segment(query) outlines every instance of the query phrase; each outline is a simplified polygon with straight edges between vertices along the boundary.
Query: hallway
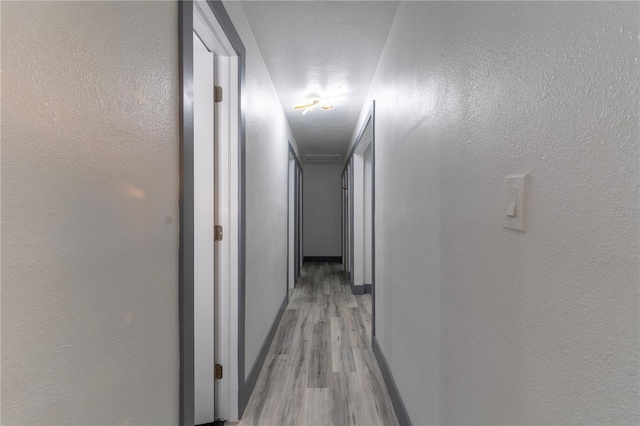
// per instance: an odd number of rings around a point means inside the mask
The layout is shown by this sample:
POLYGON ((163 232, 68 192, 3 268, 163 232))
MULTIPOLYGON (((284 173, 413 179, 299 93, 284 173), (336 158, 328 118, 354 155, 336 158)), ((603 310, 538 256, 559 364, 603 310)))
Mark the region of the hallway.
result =
POLYGON ((205 425, 227 418, 232 425, 640 425, 640 2, 280 1, 0 1, 1 103, 1 284, 0 425, 205 425))
POLYGON ((395 425, 397 422, 385 384, 371 348, 371 295, 353 296, 340 264, 320 263, 305 263, 297 285, 291 296, 240 425, 395 425))

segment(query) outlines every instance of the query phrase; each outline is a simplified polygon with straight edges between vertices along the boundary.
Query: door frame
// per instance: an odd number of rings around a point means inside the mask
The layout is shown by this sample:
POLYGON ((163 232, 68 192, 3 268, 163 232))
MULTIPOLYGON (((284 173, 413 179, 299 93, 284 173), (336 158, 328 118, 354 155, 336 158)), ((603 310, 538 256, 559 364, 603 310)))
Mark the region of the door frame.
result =
POLYGON ((304 205, 303 198, 304 194, 303 171, 302 163, 297 159, 299 168, 298 173, 298 201, 296 206, 298 214, 297 226, 298 228, 298 236, 297 241, 298 245, 297 262, 298 267, 296 273, 298 277, 301 275, 301 271, 304 261, 304 205))
POLYGON ((303 170, 302 165, 298 156, 290 141, 288 141, 288 146, 289 154, 293 159, 294 169, 291 171, 291 161, 288 161, 287 186, 287 265, 287 297, 288 297, 290 289, 295 288, 296 281, 300 274, 302 263, 302 180, 303 170), (291 259, 291 235, 289 235, 291 222, 293 220, 293 259, 291 259), (293 206, 290 205, 291 201, 291 190, 293 190, 293 206), (291 173, 293 173, 293 189, 291 186, 291 173), (291 270, 291 266, 293 266, 293 277, 290 277, 291 270), (290 280, 293 280, 293 287, 289 287, 290 280), (290 215, 293 208, 293 218, 290 215), (293 265, 289 263, 293 261, 293 265))
POLYGON ((371 238, 371 270, 372 316, 372 335, 375 336, 375 290, 376 286, 375 249, 375 150, 375 99, 371 104, 369 111, 364 117, 363 123, 358 133, 354 143, 346 159, 342 174, 345 179, 348 183, 347 194, 348 211, 346 215, 346 219, 347 223, 343 226, 343 239, 347 239, 343 246, 347 251, 349 272, 348 276, 353 288, 354 274, 354 234, 353 230, 354 226, 354 185, 355 181, 354 176, 354 155, 359 152, 363 154, 368 146, 360 146, 361 140, 368 125, 371 124, 371 238))
POLYGON ((221 1, 198 1, 188 0, 178 2, 180 110, 180 164, 179 319, 180 341, 180 425, 194 425, 194 269, 194 126, 193 103, 193 33, 197 33, 208 49, 222 49, 221 61, 216 61, 216 72, 223 80, 220 85, 225 89, 226 100, 216 107, 217 129, 216 164, 216 211, 225 227, 225 238, 216 247, 219 260, 216 276, 218 281, 215 305, 217 324, 216 349, 219 363, 224 366, 225 376, 216 385, 216 417, 239 418, 244 384, 244 322, 245 208, 245 125, 240 102, 244 79, 246 51, 221 1), (198 32, 209 31, 208 37, 204 37, 198 32), (225 210, 226 216, 219 212, 225 210))
POLYGON ((343 210, 342 221, 342 233, 343 243, 342 248, 343 266, 347 280, 353 285, 353 213, 353 181, 352 177, 353 163, 353 159, 350 154, 347 158, 342 174, 342 185, 343 193, 342 206, 343 210))

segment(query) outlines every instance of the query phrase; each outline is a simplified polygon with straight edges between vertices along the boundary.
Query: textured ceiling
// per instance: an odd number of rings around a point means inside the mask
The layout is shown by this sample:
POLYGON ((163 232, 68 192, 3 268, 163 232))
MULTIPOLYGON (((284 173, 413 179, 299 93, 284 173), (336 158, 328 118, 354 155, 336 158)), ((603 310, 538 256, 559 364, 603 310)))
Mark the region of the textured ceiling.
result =
POLYGON ((305 155, 329 154, 342 156, 338 162, 343 160, 366 95, 398 7, 398 2, 376 1, 242 1, 243 6, 287 116, 304 161, 311 162, 305 155), (325 111, 317 107, 305 114, 300 110, 293 110, 296 104, 304 103, 311 96, 327 97, 335 94, 333 110, 325 111))

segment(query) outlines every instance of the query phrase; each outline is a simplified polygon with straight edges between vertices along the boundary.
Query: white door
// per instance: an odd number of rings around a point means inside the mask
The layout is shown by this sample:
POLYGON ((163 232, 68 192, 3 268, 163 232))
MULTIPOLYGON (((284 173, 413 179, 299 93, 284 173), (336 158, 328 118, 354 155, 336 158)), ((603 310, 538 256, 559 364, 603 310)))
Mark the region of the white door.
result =
POLYGON ((297 170, 295 161, 293 155, 289 152, 288 173, 288 253, 288 291, 292 290, 295 286, 296 273, 295 230, 296 210, 295 199, 296 201, 295 193, 296 189, 295 184, 295 174, 297 170))
POLYGON ((193 52, 194 148, 194 367, 194 383, 195 425, 214 422, 214 305, 215 248, 214 243, 214 202, 215 198, 214 163, 214 54, 209 51, 194 32, 193 52))

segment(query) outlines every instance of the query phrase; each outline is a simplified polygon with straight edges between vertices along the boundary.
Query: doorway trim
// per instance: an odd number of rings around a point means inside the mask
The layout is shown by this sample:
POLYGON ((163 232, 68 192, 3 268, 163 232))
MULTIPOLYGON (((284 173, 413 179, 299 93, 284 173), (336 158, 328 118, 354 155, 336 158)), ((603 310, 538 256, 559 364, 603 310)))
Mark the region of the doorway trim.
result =
MULTIPOLYGON (((219 284, 227 289, 225 302, 229 305, 224 319, 228 330, 220 335, 225 341, 217 341, 218 349, 222 345, 226 346, 225 371, 236 380, 220 382, 216 400, 221 402, 215 410, 237 414, 228 417, 240 417, 244 381, 244 339, 245 193, 245 122, 240 102, 244 81, 246 50, 221 1, 200 1, 187 0, 178 2, 179 55, 180 181, 179 205, 180 213, 179 269, 180 391, 179 404, 180 408, 179 421, 181 425, 193 425, 195 420, 194 403, 194 262, 194 125, 193 102, 193 36, 196 26, 203 22, 194 22, 194 12, 198 12, 218 40, 208 40, 227 48, 229 63, 227 79, 229 86, 227 115, 220 125, 227 126, 226 142, 229 158, 236 158, 235 162, 229 163, 224 177, 229 188, 227 203, 230 208, 227 221, 237 228, 237 233, 228 232, 225 247, 230 261, 221 268, 227 270, 228 282, 219 284), (230 152, 230 147, 237 148, 237 152, 230 152), (238 355, 230 360, 229 353, 238 355), (230 343, 236 336, 237 343, 230 343), (229 299, 237 302, 229 304, 229 299), (237 393, 233 390, 237 385, 237 393)), ((223 302, 217 298, 216 308, 223 302)), ((203 40, 208 48, 212 47, 203 40)))

